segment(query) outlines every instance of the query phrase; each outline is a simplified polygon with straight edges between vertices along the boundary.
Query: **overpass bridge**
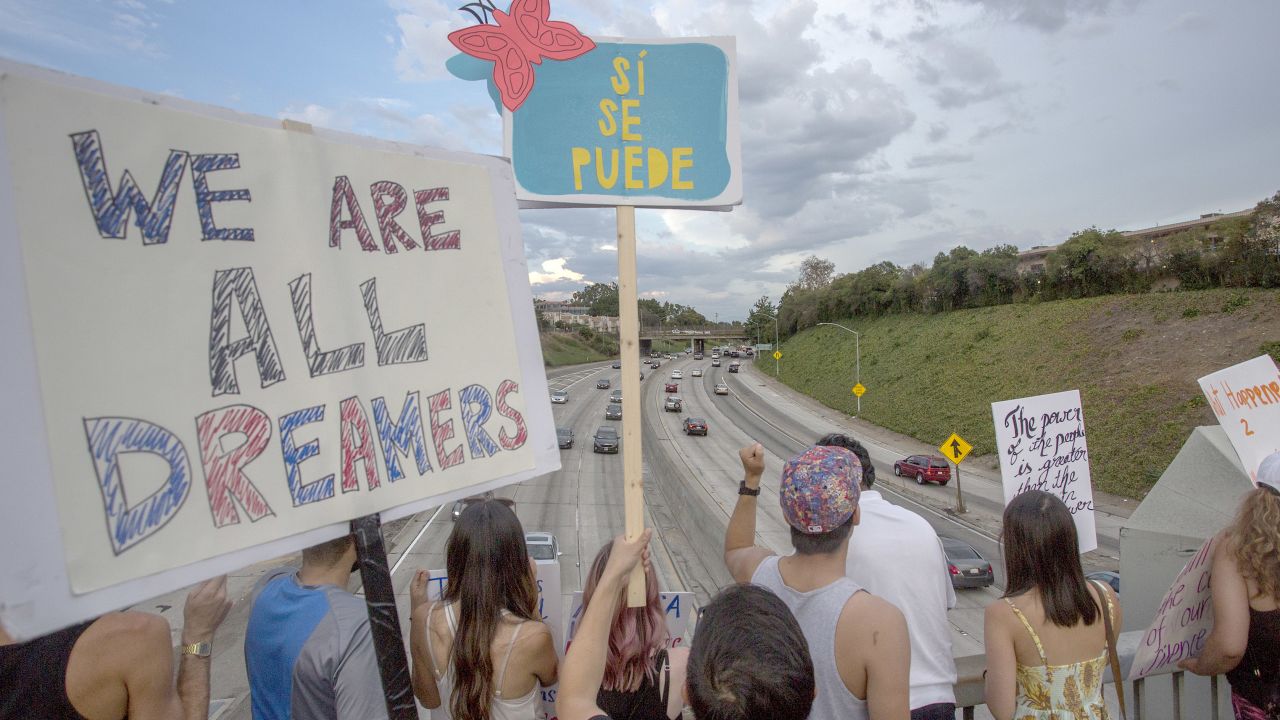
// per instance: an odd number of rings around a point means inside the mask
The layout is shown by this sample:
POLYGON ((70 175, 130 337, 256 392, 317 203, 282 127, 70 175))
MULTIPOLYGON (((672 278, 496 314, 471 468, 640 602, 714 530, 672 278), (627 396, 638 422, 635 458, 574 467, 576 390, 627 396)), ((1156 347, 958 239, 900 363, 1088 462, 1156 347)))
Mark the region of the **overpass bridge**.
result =
POLYGON ((695 352, 705 352, 706 344, 710 341, 714 344, 726 343, 741 344, 755 338, 742 329, 717 327, 707 328, 686 328, 642 327, 639 332, 640 350, 642 355, 650 354, 653 339, 688 341, 695 352))

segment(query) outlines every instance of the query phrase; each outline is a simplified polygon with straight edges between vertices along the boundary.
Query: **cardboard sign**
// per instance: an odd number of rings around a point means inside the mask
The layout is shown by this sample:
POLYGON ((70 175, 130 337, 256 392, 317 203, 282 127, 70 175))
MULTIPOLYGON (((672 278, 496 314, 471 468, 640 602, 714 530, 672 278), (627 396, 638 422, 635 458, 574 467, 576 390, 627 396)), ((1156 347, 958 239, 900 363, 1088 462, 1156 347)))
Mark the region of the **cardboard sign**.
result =
POLYGON ((1080 552, 1084 553, 1097 548, 1096 531, 1088 452, 1079 391, 1071 391, 993 403, 992 410, 1006 506, 1016 496, 1029 490, 1041 490, 1058 496, 1064 501, 1076 524, 1080 552))
POLYGON ((554 205, 725 208, 742 203, 742 191, 735 42, 731 37, 704 38, 618 39, 594 38, 596 48, 571 60, 543 63, 537 68, 536 85, 515 113, 503 109, 505 153, 512 159, 519 198, 526 206, 554 205))
MULTIPOLYGON (((684 645, 687 640, 685 636, 691 618, 696 611, 693 593, 680 591, 678 592, 663 592, 659 594, 660 602, 664 608, 667 628, 670 636, 666 646, 670 648, 684 645)), ((576 633, 583 612, 582 591, 575 591, 571 597, 570 613, 567 619, 567 638, 563 649, 566 653, 576 633)))
POLYGON ((6 339, 0 367, 8 403, 1 448, 15 466, 5 473, 0 518, 3 546, 23 549, 0 560, 0 621, 19 636, 44 631, 342 534, 350 518, 386 510, 385 520, 559 468, 509 170, 500 159, 394 145, 330 132, 287 131, 274 122, 6 63, 0 66, 0 257, 3 276, 0 320, 6 339))
POLYGON ((1197 656, 1202 652, 1214 619, 1210 584, 1214 539, 1210 538, 1192 558, 1174 580, 1170 589, 1162 599, 1155 618, 1146 630, 1132 662, 1129 681, 1150 675, 1161 674, 1181 661, 1197 656))
POLYGON ((1264 355, 1200 378, 1199 383, 1214 413, 1231 442, 1250 478, 1256 481, 1257 470, 1262 460, 1280 450, 1280 372, 1271 356, 1264 355))

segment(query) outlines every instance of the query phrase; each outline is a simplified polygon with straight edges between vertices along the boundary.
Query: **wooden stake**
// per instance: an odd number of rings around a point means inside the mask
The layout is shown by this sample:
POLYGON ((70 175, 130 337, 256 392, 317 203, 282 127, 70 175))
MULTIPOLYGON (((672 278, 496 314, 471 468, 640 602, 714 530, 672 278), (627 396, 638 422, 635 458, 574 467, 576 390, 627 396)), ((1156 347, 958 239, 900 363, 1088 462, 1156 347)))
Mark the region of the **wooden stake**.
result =
MULTIPOLYGON (((617 206, 617 238, 619 305, 619 345, 621 357, 621 386, 623 397, 622 449, 625 511, 625 534, 629 540, 637 537, 644 531, 644 504, 643 491, 639 332, 636 253, 635 208, 630 206, 617 206)), ((638 565, 628 582, 627 607, 642 607, 645 603, 645 575, 642 567, 638 565)))

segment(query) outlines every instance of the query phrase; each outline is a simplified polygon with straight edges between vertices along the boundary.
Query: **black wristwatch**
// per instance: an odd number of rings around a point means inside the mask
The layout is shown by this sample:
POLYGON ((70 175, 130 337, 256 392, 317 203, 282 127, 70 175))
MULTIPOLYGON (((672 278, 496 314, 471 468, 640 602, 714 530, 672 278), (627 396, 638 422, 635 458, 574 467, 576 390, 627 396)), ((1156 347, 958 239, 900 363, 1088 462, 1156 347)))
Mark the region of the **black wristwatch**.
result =
POLYGON ((759 487, 753 489, 746 486, 745 481, 740 481, 740 485, 738 495, 757 496, 761 493, 759 487))

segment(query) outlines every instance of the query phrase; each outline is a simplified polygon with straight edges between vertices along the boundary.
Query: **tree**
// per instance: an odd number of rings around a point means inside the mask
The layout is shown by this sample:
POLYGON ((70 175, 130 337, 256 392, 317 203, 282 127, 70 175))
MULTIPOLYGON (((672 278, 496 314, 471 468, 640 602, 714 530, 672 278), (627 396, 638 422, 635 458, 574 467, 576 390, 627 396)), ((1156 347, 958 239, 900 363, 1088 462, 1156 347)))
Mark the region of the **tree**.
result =
POLYGON ((764 338, 773 338, 773 327, 777 311, 768 296, 761 296, 749 312, 747 321, 745 326, 748 334, 764 338))
POLYGON ((572 296, 571 301, 575 305, 588 307, 590 315, 617 317, 619 304, 617 283, 593 283, 580 291, 575 292, 572 296))
POLYGON ((831 284, 834 271, 834 264, 827 260, 811 255, 803 260, 800 266, 800 275, 795 285, 802 290, 820 290, 831 284))

